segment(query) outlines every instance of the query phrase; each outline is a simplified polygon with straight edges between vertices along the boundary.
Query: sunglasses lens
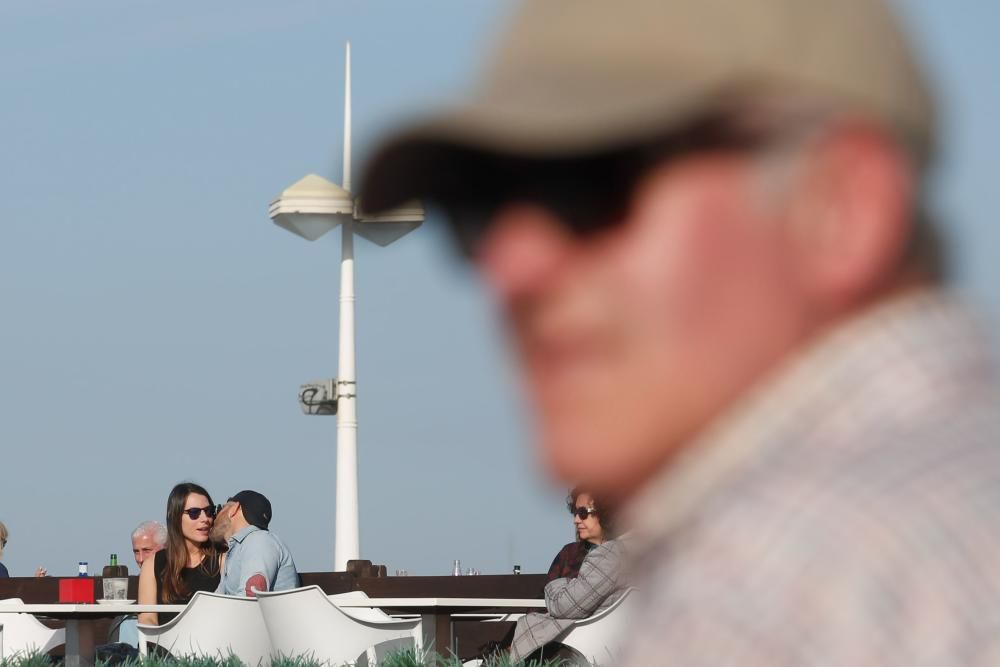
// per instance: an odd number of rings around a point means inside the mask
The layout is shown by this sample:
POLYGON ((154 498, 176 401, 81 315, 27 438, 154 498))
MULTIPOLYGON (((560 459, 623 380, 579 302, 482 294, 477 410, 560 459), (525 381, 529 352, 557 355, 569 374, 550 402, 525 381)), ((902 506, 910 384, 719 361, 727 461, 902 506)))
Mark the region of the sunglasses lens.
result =
POLYGON ((497 213, 509 203, 519 202, 536 205, 548 211, 575 236, 582 238, 608 229, 624 220, 634 187, 645 164, 629 153, 598 156, 585 160, 555 160, 499 162, 493 163, 490 169, 469 168, 463 175, 462 187, 441 194, 441 202, 454 239, 460 252, 467 257, 473 257, 497 213))
POLYGON ((208 517, 214 519, 217 513, 216 507, 214 506, 210 506, 205 508, 205 512, 208 517))
POLYGON ((492 210, 484 206, 463 205, 459 204, 450 207, 444 212, 454 240, 460 254, 470 259, 475 256, 482 238, 485 233, 493 214, 492 210))

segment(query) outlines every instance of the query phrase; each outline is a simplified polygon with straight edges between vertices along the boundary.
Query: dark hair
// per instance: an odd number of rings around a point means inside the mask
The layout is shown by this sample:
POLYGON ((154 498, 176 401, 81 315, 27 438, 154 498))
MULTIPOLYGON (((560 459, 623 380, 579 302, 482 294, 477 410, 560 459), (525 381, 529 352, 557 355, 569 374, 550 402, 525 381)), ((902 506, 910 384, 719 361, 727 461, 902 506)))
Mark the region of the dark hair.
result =
MULTIPOLYGON (((183 511, 188 495, 199 494, 206 497, 210 506, 214 506, 214 502, 206 489, 192 482, 183 482, 174 486, 168 497, 166 512, 167 535, 166 554, 166 567, 163 573, 163 580, 157 583, 162 587, 162 600, 167 601, 182 601, 190 596, 190 592, 181 577, 182 570, 186 567, 188 559, 187 548, 181 527, 183 511)), ((219 550, 209 539, 200 547, 204 555, 201 566, 209 575, 213 575, 219 570, 219 550)))
POLYGON ((566 506, 571 513, 575 512, 577 500, 580 495, 585 493, 591 497, 593 507, 596 511, 597 516, 603 532, 605 540, 613 539, 616 535, 615 531, 614 510, 608 503, 604 502, 588 489, 583 487, 578 486, 571 489, 566 497, 566 506))

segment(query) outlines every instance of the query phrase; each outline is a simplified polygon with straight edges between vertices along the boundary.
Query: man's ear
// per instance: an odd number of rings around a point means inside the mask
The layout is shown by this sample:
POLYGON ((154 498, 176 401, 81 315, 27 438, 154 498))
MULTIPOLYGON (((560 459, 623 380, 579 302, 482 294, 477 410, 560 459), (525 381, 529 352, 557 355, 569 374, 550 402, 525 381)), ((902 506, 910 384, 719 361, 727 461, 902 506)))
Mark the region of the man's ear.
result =
POLYGON ((833 312, 862 303, 888 285, 899 269, 911 234, 914 173, 911 163, 899 147, 882 131, 864 123, 851 123, 836 127, 815 146, 808 148, 809 154, 793 196, 791 219, 795 252, 802 284, 817 307, 833 312))

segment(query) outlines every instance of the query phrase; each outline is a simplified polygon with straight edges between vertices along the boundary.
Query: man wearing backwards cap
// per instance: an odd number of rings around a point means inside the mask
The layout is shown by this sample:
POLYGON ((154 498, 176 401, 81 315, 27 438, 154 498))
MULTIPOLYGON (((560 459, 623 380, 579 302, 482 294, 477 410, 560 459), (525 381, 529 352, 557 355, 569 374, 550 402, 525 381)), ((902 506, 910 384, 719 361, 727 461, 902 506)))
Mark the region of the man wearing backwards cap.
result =
POLYGON ((937 231, 923 207, 924 179, 936 156, 933 95, 886 0, 535 0, 518 12, 469 102, 389 139, 369 163, 361 196, 372 213, 420 196, 438 205, 506 315, 538 418, 541 459, 555 477, 584 484, 602 496, 626 501, 625 522, 633 528, 639 609, 624 638, 631 664, 1000 664, 1000 457, 996 376, 977 320, 946 288, 937 231))
POLYGON ((226 541, 228 545, 222 576, 217 592, 225 595, 255 597, 258 591, 287 590, 298 586, 299 580, 295 565, 290 552, 280 539, 268 530, 272 514, 271 505, 267 498, 256 491, 244 490, 234 495, 218 511, 210 536, 213 541, 226 541))

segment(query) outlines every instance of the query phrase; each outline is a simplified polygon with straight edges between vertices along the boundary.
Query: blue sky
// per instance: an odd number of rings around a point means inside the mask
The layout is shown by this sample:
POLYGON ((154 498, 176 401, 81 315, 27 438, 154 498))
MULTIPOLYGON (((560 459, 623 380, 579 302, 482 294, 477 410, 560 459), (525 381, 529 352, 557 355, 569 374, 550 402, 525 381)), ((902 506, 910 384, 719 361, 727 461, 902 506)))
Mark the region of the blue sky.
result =
MULTIPOLYGON (((355 165, 386 127, 462 92, 510 5, 497 0, 214 2, 4 0, 0 7, 0 186, 4 215, 0 245, 0 517, 13 533, 3 560, 14 575, 27 575, 39 564, 56 574, 71 574, 80 559, 98 566, 112 552, 128 554, 128 532, 141 520, 162 517, 167 493, 175 482, 190 478, 208 487, 218 501, 244 487, 262 490, 274 504, 273 528, 290 546, 302 571, 330 569, 333 550, 335 419, 302 417, 294 400, 300 382, 336 374, 338 234, 310 244, 270 224, 266 205, 278 192, 311 171, 340 182, 344 41, 353 41, 355 165)), ((455 558, 484 572, 541 571, 572 532, 561 495, 533 465, 530 422, 496 317, 476 277, 454 260, 434 219, 387 249, 356 242, 362 556, 416 574, 446 574, 455 558)), ((934 190, 936 205, 955 237, 959 285, 1000 314, 996 262, 1000 232, 993 222, 1000 104, 995 72, 1000 50, 992 33, 1000 12, 991 0, 898 2, 921 43, 946 105, 946 153, 934 190)))

